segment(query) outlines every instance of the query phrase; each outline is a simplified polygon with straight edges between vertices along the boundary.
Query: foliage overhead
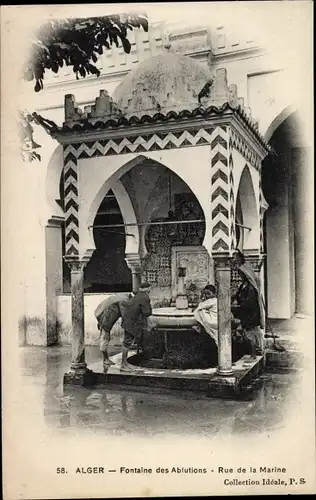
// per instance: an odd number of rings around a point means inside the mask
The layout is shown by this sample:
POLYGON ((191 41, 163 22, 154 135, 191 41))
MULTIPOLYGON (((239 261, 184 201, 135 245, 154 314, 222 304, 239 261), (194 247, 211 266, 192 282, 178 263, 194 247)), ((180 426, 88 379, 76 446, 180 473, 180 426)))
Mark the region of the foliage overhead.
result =
MULTIPOLYGON (((38 92, 43 89, 43 81, 46 69, 57 73, 64 65, 72 67, 77 79, 85 77, 89 74, 99 76, 100 72, 96 65, 99 56, 103 53, 104 49, 110 49, 113 44, 118 48, 121 44, 126 54, 131 52, 131 45, 128 39, 128 31, 141 28, 148 32, 148 20, 145 14, 132 15, 125 14, 81 19, 71 19, 60 21, 50 21, 41 26, 32 45, 29 58, 24 68, 24 78, 28 81, 35 80, 34 90, 38 92)), ((35 150, 42 147, 33 140, 34 129, 32 124, 42 125, 48 132, 56 126, 53 122, 44 118, 37 114, 24 111, 20 113, 21 155, 24 161, 41 160, 41 156, 35 150)))
POLYGON ((34 90, 38 92, 42 89, 45 70, 51 70, 56 73, 65 65, 72 67, 77 79, 84 77, 90 74, 99 76, 100 72, 96 65, 98 58, 106 49, 110 49, 112 45, 122 46, 126 54, 130 53, 131 45, 128 39, 128 31, 137 28, 143 28, 147 33, 148 29, 148 21, 145 14, 131 15, 126 14, 80 19, 71 19, 60 21, 50 21, 41 26, 33 43, 30 57, 24 69, 24 78, 28 81, 35 80, 34 90))
POLYGON ((33 136, 34 130, 32 125, 35 121, 34 117, 29 113, 25 110, 20 112, 20 139, 21 149, 20 151, 22 159, 25 161, 41 160, 41 156, 35 150, 41 147, 40 145, 35 142, 33 136))

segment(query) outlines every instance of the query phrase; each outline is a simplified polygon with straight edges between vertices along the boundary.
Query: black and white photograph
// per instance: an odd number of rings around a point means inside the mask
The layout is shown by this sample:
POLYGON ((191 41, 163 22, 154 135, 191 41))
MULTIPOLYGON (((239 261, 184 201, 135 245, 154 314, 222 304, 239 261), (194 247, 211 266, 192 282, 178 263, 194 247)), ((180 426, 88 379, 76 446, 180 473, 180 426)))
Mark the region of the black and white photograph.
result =
POLYGON ((314 239, 314 209, 312 1, 290 1, 27 5, 1 6, 1 171, 3 498, 9 500, 199 496, 316 494, 315 427, 314 239))

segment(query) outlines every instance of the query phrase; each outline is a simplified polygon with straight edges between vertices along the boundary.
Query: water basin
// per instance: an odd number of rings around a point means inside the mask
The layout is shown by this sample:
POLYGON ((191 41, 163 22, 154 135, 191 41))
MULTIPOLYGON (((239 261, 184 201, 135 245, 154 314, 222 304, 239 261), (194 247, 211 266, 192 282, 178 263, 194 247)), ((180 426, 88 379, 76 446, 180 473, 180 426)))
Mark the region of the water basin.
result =
POLYGON ((178 329, 183 328, 185 329, 190 328, 195 325, 197 325, 197 321, 195 320, 193 310, 189 308, 190 309, 178 309, 175 307, 165 307, 153 309, 151 320, 152 326, 155 328, 163 328, 178 329))

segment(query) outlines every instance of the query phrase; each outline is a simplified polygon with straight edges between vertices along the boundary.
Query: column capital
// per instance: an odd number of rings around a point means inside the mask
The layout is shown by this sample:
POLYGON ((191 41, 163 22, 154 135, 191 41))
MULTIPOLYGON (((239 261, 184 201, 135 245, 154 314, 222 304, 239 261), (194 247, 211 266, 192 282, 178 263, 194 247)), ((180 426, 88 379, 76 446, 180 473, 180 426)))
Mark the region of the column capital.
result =
POLYGON ((213 258, 216 269, 223 268, 223 269, 228 268, 226 269, 230 268, 231 264, 231 256, 229 252, 212 252, 212 258, 213 258))
POLYGON ((140 273, 142 270, 142 260, 140 256, 141 255, 134 253, 136 254, 126 254, 125 259, 127 265, 133 274, 134 273, 140 273))
POLYGON ((57 229, 61 228, 63 223, 65 219, 64 217, 54 216, 52 216, 49 220, 48 218, 47 227, 59 228, 57 229))
POLYGON ((89 261, 89 259, 84 259, 80 260, 76 257, 69 256, 65 256, 64 259, 70 268, 72 272, 82 272, 89 261))
POLYGON ((245 252, 244 255, 245 261, 249 263, 253 268, 254 270, 259 272, 261 269, 263 264, 266 257, 266 254, 260 253, 259 252, 255 254, 256 253, 249 253, 245 252))

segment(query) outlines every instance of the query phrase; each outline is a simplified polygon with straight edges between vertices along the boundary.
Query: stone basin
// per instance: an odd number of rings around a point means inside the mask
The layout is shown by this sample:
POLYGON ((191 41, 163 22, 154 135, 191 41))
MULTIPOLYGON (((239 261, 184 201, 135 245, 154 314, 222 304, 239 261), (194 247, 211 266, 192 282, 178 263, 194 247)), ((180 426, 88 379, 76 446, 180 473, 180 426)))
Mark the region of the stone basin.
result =
POLYGON ((175 307, 164 307, 160 308, 154 308, 148 324, 148 330, 143 339, 143 353, 129 358, 129 362, 140 366, 144 366, 148 368, 188 369, 195 368, 208 368, 217 364, 217 349, 209 335, 204 332, 200 333, 191 328, 197 324, 192 309, 178 309, 175 307))
POLYGON ((173 329, 174 328, 190 328, 197 324, 192 309, 184 309, 182 310, 175 307, 164 307, 162 308, 157 308, 153 309, 152 315, 150 321, 151 325, 155 328, 173 329))

